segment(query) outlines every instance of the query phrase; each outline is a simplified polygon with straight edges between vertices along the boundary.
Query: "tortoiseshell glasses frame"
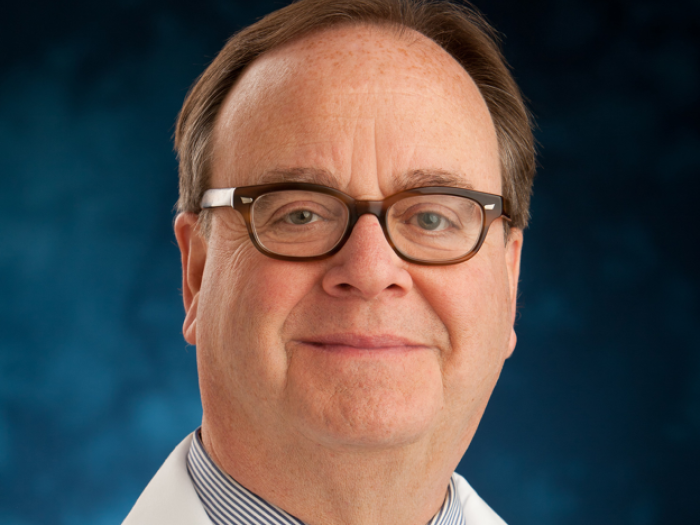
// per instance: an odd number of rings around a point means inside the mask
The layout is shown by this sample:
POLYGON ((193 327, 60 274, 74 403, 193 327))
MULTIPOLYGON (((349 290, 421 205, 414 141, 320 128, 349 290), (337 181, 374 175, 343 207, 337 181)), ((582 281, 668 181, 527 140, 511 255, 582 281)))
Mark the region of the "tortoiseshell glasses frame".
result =
POLYGON ((501 196, 462 188, 434 186, 409 189, 380 200, 357 200, 338 190, 321 185, 305 183, 278 183, 234 188, 211 189, 206 191, 201 202, 201 208, 232 207, 242 215, 252 242, 261 253, 275 259, 290 261, 314 261, 329 257, 341 250, 360 217, 365 214, 374 215, 381 224, 386 240, 398 256, 409 262, 425 265, 449 265, 463 262, 474 256, 482 246, 491 224, 500 217, 510 221, 507 201, 501 196), (412 216, 406 211, 397 219, 402 204, 410 207, 412 216), (311 254, 298 254, 301 249, 312 250, 311 254), (436 230, 443 223, 448 227, 436 230), (272 245, 282 247, 273 250, 272 245))

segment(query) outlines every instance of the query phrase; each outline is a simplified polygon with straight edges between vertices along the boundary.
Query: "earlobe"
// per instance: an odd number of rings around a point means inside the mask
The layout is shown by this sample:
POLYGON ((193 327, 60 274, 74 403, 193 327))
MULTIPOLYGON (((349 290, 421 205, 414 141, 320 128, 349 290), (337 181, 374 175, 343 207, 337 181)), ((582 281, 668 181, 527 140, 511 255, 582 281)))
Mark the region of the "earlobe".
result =
POLYGON ((207 244, 201 233, 198 223, 198 215, 186 212, 178 215, 175 220, 174 227, 176 239, 181 252, 182 272, 182 295, 186 314, 183 326, 183 334, 186 341, 192 345, 196 345, 196 324, 198 301, 206 259, 207 244))
POLYGON ((509 283, 510 303, 510 314, 511 330, 508 349, 508 358, 513 353, 517 340, 514 327, 515 319, 517 311, 517 303, 518 285, 523 238, 522 230, 516 228, 512 228, 509 233, 506 245, 506 263, 509 283))
POLYGON ((198 294, 196 294, 189 308, 186 307, 186 315, 183 324, 183 335, 185 340, 191 345, 196 346, 197 342, 196 333, 196 320, 197 310, 198 294))

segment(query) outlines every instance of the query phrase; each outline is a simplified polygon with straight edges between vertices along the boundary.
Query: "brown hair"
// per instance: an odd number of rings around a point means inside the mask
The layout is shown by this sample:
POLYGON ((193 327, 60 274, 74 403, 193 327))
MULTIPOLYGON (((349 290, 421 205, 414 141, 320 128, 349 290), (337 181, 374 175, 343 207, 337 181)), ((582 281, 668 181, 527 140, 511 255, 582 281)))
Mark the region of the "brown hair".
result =
POLYGON ((224 100, 245 68, 264 53, 313 32, 341 25, 370 24, 415 30, 440 45, 469 73, 483 96, 492 117, 498 137, 503 193, 509 204, 513 227, 524 228, 528 223, 531 188, 535 169, 534 144, 529 113, 501 52, 497 33, 474 7, 454 4, 448 1, 414 0, 301 0, 268 15, 231 37, 222 50, 191 88, 178 118, 175 135, 175 147, 179 158, 180 195, 177 207, 180 212, 201 212, 200 202, 210 180, 209 157, 214 126, 224 100))

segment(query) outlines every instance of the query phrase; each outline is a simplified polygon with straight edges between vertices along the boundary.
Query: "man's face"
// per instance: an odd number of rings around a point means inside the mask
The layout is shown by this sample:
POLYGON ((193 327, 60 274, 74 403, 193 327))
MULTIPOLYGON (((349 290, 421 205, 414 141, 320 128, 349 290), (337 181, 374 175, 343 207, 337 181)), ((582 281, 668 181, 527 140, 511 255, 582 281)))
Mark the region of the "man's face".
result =
MULTIPOLYGON (((303 443, 334 447, 387 447, 418 444, 454 453, 457 461, 470 441, 504 362, 515 346, 513 322, 521 238, 516 230, 504 242, 504 221, 495 221, 478 255, 457 265, 429 267, 403 261, 391 249, 375 216, 363 215, 340 253, 316 262, 289 262, 269 259, 254 249, 240 214, 229 207, 213 210, 210 237, 203 241, 192 228, 193 218, 179 219, 177 228, 185 265, 186 339, 197 347, 204 414, 204 433, 240 441, 266 440, 282 448, 303 443)), ((339 28, 312 36, 262 56, 247 70, 225 102, 214 133, 211 188, 235 187, 282 181, 315 182, 335 187, 357 199, 378 200, 409 187, 432 185, 462 186, 497 194, 501 191, 497 138, 488 110, 471 78, 455 61, 434 43, 412 32, 400 38, 381 28, 339 28)))

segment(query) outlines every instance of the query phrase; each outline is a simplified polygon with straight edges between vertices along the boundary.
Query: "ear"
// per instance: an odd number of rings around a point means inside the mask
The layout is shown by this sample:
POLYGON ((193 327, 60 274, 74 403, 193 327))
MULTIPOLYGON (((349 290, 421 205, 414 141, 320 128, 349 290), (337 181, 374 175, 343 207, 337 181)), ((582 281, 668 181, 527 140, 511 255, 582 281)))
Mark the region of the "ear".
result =
POLYGON ((200 230, 198 223, 198 215, 186 212, 178 215, 175 220, 174 227, 176 239, 181 252, 182 272, 182 294, 186 315, 183 327, 183 334, 186 341, 192 345, 196 345, 196 324, 198 301, 206 259, 207 249, 207 243, 200 230))
POLYGON ((508 358, 512 355, 517 341, 514 326, 517 309, 517 303, 518 285, 523 238, 523 233, 521 229, 517 228, 511 228, 508 234, 505 253, 507 270, 509 283, 510 301, 510 311, 511 331, 508 350, 508 358))

